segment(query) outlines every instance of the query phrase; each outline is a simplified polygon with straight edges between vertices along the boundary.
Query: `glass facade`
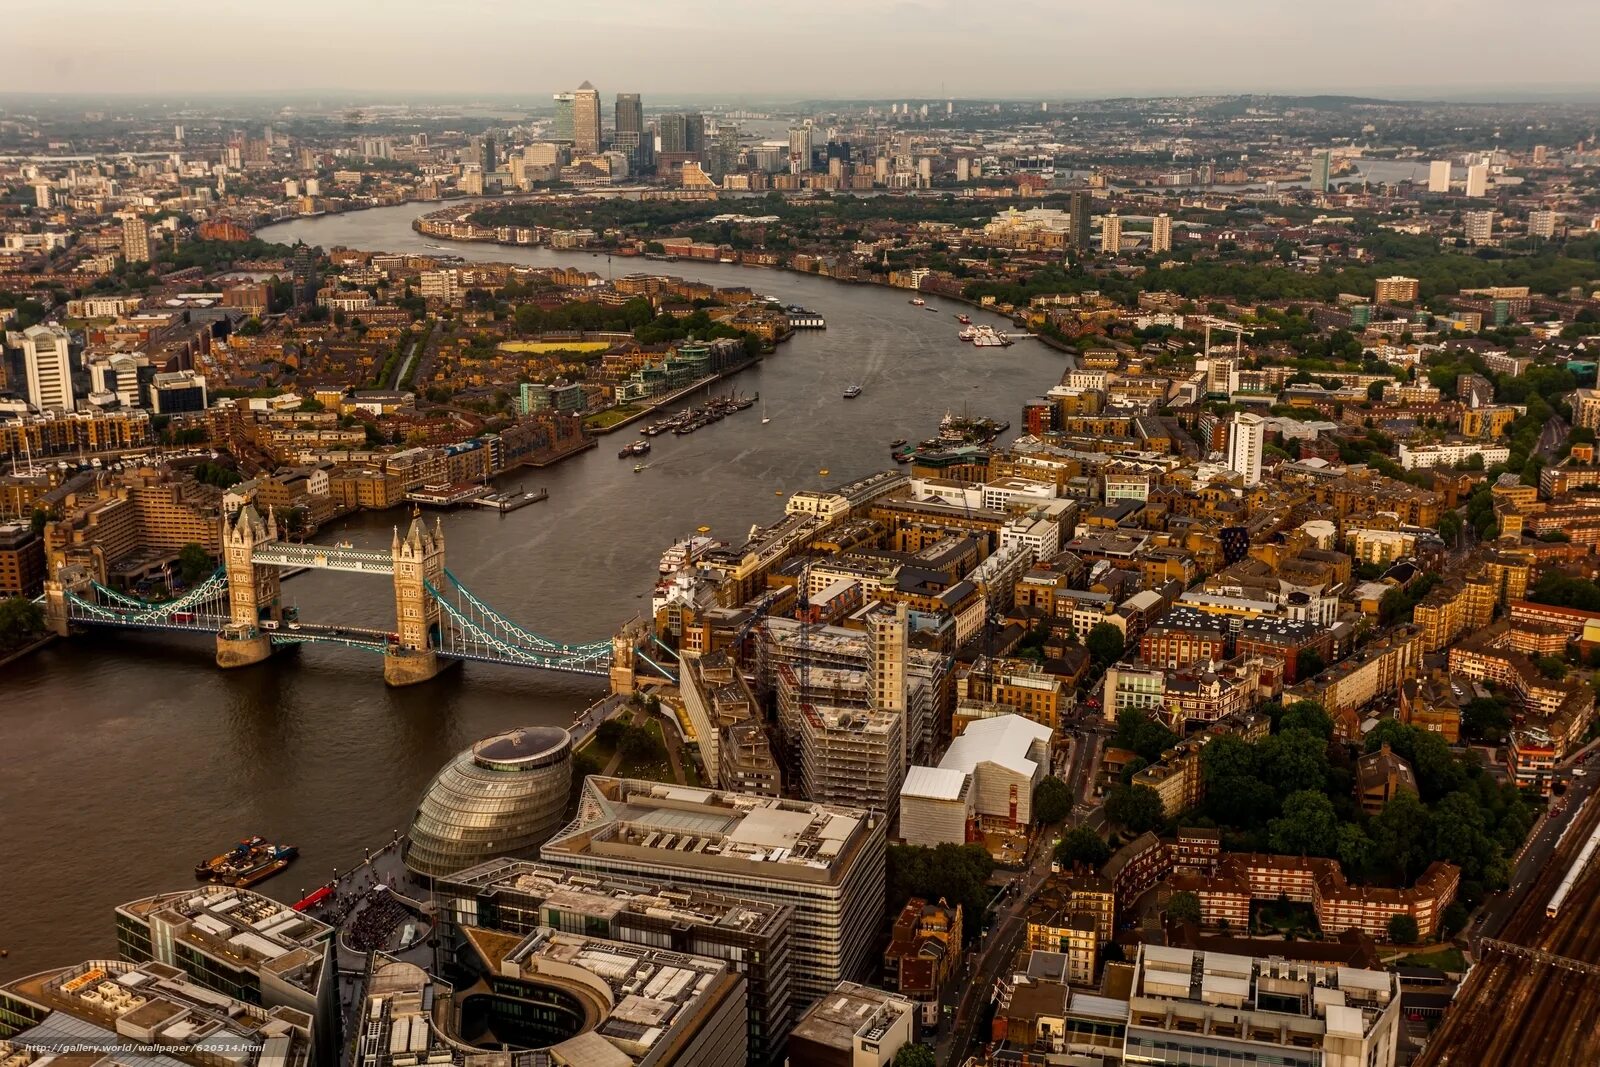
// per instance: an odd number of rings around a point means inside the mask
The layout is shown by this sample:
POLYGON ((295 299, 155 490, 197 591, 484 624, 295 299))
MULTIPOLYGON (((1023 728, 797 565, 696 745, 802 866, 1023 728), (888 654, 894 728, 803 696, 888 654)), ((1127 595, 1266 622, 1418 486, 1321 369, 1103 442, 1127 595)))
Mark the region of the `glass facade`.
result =
POLYGON ((560 827, 569 796, 571 776, 571 742, 567 731, 549 726, 515 730, 480 741, 447 763, 425 790, 411 826, 404 860, 410 869, 428 878, 452 874, 498 856, 529 857, 560 827))

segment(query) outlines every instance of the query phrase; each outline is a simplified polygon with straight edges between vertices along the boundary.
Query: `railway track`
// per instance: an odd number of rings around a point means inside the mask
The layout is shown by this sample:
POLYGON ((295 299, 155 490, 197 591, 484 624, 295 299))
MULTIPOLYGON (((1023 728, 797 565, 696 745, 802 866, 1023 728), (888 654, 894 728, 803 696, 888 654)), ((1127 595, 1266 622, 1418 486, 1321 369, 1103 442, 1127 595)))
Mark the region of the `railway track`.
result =
POLYGON ((1600 975, 1588 968, 1574 968, 1569 962, 1600 966, 1600 863, 1590 863, 1555 919, 1548 918, 1545 909, 1585 841, 1600 822, 1600 799, 1587 803, 1560 847, 1538 874, 1529 892, 1496 941, 1481 945, 1479 957, 1445 1019, 1417 1063, 1422 1067, 1511 1067, 1528 1064, 1600 1064, 1600 975), (1539 951, 1538 957, 1521 953, 1519 948, 1539 951))

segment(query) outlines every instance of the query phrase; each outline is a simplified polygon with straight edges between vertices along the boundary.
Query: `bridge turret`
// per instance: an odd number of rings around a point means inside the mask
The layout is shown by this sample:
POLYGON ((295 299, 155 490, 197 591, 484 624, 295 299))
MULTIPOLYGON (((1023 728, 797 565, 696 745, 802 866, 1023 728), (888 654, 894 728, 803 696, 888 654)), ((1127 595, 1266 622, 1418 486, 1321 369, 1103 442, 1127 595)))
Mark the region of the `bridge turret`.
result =
POLYGON ((217 635, 217 664, 223 667, 243 666, 261 662, 271 654, 270 630, 276 629, 282 618, 279 571, 274 566, 256 566, 253 556, 258 547, 279 540, 275 516, 270 508, 265 520, 252 504, 246 504, 231 517, 222 517, 223 564, 228 581, 230 622, 217 635))
POLYGON ((391 548, 396 609, 395 639, 389 643, 385 658, 385 680, 392 685, 407 685, 431 679, 439 670, 437 653, 440 629, 440 608, 429 588, 440 589, 444 582, 444 540, 441 523, 430 531, 419 516, 414 516, 403 539, 395 527, 391 548))

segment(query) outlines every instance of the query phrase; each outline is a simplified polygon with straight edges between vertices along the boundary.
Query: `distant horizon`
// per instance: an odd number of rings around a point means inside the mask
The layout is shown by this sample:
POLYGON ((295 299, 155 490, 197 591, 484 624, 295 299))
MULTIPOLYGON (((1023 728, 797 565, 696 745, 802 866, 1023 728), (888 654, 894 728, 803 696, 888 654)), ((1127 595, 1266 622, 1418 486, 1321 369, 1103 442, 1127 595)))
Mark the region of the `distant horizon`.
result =
POLYGON ((1588 53, 1560 43, 1600 39, 1600 5, 1576 0, 1532 0, 1513 12, 1489 0, 1415 0, 1407 5, 1351 0, 1335 15, 1270 0, 1230 0, 1204 5, 1187 0, 1134 0, 1112 7, 1062 0, 1016 0, 977 25, 967 0, 814 0, 802 11, 778 10, 721 0, 617 0, 586 7, 461 0, 447 11, 415 0, 280 0, 268 16, 258 9, 226 4, 202 14, 179 0, 144 0, 135 18, 112 0, 79 0, 68 21, 57 9, 24 6, 7 21, 14 45, 0 74, 0 93, 257 96, 310 82, 326 94, 504 96, 530 92, 527 82, 572 88, 589 79, 608 96, 618 90, 735 100, 940 99, 1028 100, 1211 95, 1348 95, 1412 101, 1530 102, 1528 96, 1600 97, 1588 53))
MULTIPOLYGON (((808 104, 863 106, 908 103, 915 106, 953 101, 958 107, 964 104, 1088 104, 1118 101, 1186 100, 1253 97, 1271 100, 1345 100, 1382 106, 1506 106, 1552 104, 1600 104, 1600 86, 1433 87, 1402 92, 1377 89, 1203 89, 1085 94, 1042 91, 957 95, 843 93, 760 96, 755 94, 620 87, 613 91, 596 85, 604 102, 621 93, 638 93, 649 110, 656 101, 685 101, 748 109, 793 108, 808 104)), ((272 89, 173 89, 159 92, 126 89, 49 91, 0 88, 0 102, 136 103, 143 106, 193 107, 197 104, 235 102, 316 105, 327 107, 356 103, 394 107, 481 104, 550 110, 554 94, 575 88, 465 91, 369 88, 329 86, 320 88, 272 89)))

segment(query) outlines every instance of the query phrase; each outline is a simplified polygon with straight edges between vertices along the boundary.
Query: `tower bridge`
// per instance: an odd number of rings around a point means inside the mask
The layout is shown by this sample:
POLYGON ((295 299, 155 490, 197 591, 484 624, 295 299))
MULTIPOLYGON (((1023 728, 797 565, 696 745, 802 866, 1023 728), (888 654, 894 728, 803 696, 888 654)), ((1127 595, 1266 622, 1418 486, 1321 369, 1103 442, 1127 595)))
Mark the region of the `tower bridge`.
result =
POLYGON ((389 550, 282 542, 275 516, 248 505, 223 521, 221 566, 211 576, 174 600, 153 604, 103 586, 82 568, 66 567, 46 581, 44 603, 51 628, 64 636, 76 628, 95 627, 214 633, 218 667, 235 668, 263 662, 279 649, 300 644, 333 645, 382 655, 385 682, 395 687, 425 682, 453 663, 473 661, 608 677, 615 692, 632 692, 638 668, 676 680, 671 672, 640 651, 646 636, 632 624, 608 640, 571 644, 552 639, 522 627, 481 600, 445 567, 445 537, 441 522, 431 528, 414 516, 403 538, 397 526, 389 550), (301 568, 387 576, 392 583, 395 609, 393 630, 302 619, 281 601, 282 572, 301 568))

